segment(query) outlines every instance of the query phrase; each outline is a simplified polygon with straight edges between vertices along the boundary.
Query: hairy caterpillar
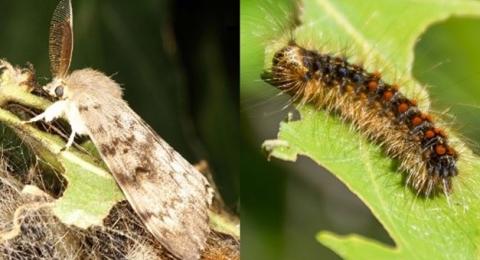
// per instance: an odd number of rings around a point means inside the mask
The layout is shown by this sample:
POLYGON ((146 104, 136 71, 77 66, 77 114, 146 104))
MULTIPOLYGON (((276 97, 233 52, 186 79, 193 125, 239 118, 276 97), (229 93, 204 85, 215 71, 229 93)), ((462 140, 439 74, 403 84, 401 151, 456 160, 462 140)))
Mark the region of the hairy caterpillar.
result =
POLYGON ((96 146, 109 169, 131 205, 149 230, 172 254, 182 259, 199 259, 209 233, 208 212, 212 197, 212 191, 206 178, 153 131, 127 104, 122 98, 122 91, 119 85, 109 77, 102 73, 89 68, 75 71, 68 75, 73 48, 72 10, 70 0, 61 0, 54 12, 50 29, 49 50, 52 73, 54 77, 50 83, 43 87, 50 95, 59 99, 43 112, 27 122, 34 122, 40 120, 50 121, 64 115, 73 129, 64 149, 73 145, 75 135, 88 135, 96 146))
POLYGON ((380 144, 388 155, 400 161, 399 169, 408 173, 407 183, 418 192, 428 196, 440 190, 447 194, 452 190, 452 178, 458 174, 456 163, 458 158, 457 152, 448 143, 448 137, 443 129, 436 127, 431 116, 418 108, 415 100, 408 99, 399 90, 399 85, 389 84, 382 80, 380 73, 365 71, 361 66, 348 63, 345 58, 338 56, 333 56, 306 49, 292 42, 275 53, 270 71, 265 72, 262 77, 265 81, 293 97, 293 101, 303 104, 310 103, 329 112, 337 114, 343 119, 352 123, 358 131, 364 134, 371 140, 380 144))

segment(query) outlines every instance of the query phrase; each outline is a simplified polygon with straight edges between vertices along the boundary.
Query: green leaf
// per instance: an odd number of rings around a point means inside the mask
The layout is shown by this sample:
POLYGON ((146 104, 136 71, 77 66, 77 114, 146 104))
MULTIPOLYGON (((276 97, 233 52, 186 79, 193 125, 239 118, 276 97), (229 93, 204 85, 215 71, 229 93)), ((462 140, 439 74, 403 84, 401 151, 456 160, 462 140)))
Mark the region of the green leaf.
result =
MULTIPOLYGON (((299 109, 302 120, 281 124, 277 140, 270 140, 264 144, 270 149, 271 155, 281 159, 294 160, 298 154, 308 156, 334 174, 367 205, 382 224, 395 242, 396 249, 356 235, 343 237, 322 231, 317 237, 319 241, 343 257, 349 259, 477 259, 478 251, 480 228, 480 200, 475 191, 480 183, 478 159, 467 148, 463 149, 458 165, 460 174, 454 181, 454 193, 447 199, 444 195, 426 199, 418 197, 405 185, 404 175, 396 171, 396 162, 386 157, 379 147, 371 143, 336 118, 307 106, 299 109)), ((346 1, 308 0, 303 3, 302 25, 293 32, 298 44, 327 52, 346 55, 352 63, 363 63, 367 70, 382 70, 383 78, 390 83, 401 82, 402 91, 408 96, 419 97, 420 107, 427 110, 430 105, 425 89, 417 83, 411 74, 414 44, 420 35, 430 25, 453 16, 480 16, 480 3, 472 1, 400 1, 396 0, 380 1, 346 1)), ((288 36, 275 42, 266 43, 266 57, 250 57, 254 59, 264 59, 266 67, 270 67, 272 53, 287 42, 288 36)), ((242 85, 255 80, 247 77, 242 79, 242 85)), ((450 139, 459 140, 454 134, 450 139)))
POLYGON ((73 153, 68 155, 66 154, 58 158, 64 169, 64 176, 68 181, 69 185, 60 199, 56 200, 53 210, 56 215, 65 223, 74 225, 83 228, 87 228, 92 225, 102 226, 103 220, 108 214, 113 206, 118 202, 125 199, 123 194, 109 173, 97 164, 86 159, 74 158, 73 153))

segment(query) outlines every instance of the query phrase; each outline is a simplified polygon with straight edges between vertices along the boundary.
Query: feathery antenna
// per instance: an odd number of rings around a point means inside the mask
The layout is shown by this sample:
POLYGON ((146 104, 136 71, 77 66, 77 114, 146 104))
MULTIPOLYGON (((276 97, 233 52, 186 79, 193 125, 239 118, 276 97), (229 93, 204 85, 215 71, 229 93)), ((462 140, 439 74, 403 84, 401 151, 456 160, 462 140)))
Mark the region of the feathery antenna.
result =
POLYGON ((68 72, 70 66, 73 48, 73 18, 71 0, 61 0, 54 11, 50 26, 49 43, 49 55, 51 68, 51 72, 54 77, 64 77, 68 72))

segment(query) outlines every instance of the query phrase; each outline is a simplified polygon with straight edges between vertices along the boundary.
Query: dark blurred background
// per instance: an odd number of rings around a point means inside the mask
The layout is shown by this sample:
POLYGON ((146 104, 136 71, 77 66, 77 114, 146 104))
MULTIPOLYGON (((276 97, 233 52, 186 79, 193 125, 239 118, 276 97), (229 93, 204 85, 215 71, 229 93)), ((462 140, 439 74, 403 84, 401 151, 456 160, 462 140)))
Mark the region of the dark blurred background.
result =
MULTIPOLYGON (((292 9, 292 1, 288 0, 241 0, 241 58, 240 113, 242 132, 241 160, 242 206, 242 259, 340 259, 337 255, 316 241, 315 236, 320 230, 328 230, 343 235, 355 233, 392 245, 392 241, 386 232, 367 207, 341 182, 310 159, 301 157, 294 163, 273 159, 269 162, 260 149, 264 140, 276 138, 280 122, 286 118, 288 113, 296 110, 289 105, 288 98, 260 79, 260 75, 264 67, 264 46, 277 37, 281 30, 279 23, 284 23, 284 19, 288 19, 286 13, 292 9)), ((452 122, 451 126, 474 150, 479 151, 480 135, 480 51, 478 50, 480 19, 464 18, 452 18, 429 27, 421 37, 415 48, 415 60, 413 66, 413 75, 421 83, 427 86, 433 107, 433 111, 440 112, 450 109, 448 113, 454 117, 444 117, 447 122, 452 122)))
MULTIPOLYGON (((162 0, 129 1, 112 0, 73 0, 74 24, 74 50, 71 70, 91 67, 111 76, 124 87, 126 99, 134 110, 192 164, 204 159, 208 161, 217 184, 228 206, 233 210, 238 211, 239 190, 238 148, 239 142, 238 103, 238 37, 238 8, 222 1, 216 3, 191 0, 168 1, 162 0)), ((50 78, 48 55, 48 33, 51 16, 58 0, 0 0, 0 56, 17 65, 34 64, 40 82, 45 84, 50 78)))

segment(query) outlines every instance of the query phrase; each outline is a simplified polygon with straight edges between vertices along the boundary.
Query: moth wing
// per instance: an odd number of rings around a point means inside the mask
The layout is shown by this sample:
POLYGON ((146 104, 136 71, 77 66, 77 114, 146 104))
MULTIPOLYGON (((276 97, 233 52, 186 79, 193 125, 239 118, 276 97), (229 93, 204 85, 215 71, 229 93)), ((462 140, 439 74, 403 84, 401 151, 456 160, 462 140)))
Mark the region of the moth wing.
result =
POLYGON ((205 177, 153 131, 123 100, 116 98, 109 98, 108 107, 103 107, 104 102, 100 102, 90 99, 81 101, 84 103, 79 108, 79 114, 85 125, 90 137, 100 152, 102 157, 133 208, 153 235, 171 252, 182 259, 199 259, 209 233, 208 216, 208 210, 212 196, 211 190, 205 177))

